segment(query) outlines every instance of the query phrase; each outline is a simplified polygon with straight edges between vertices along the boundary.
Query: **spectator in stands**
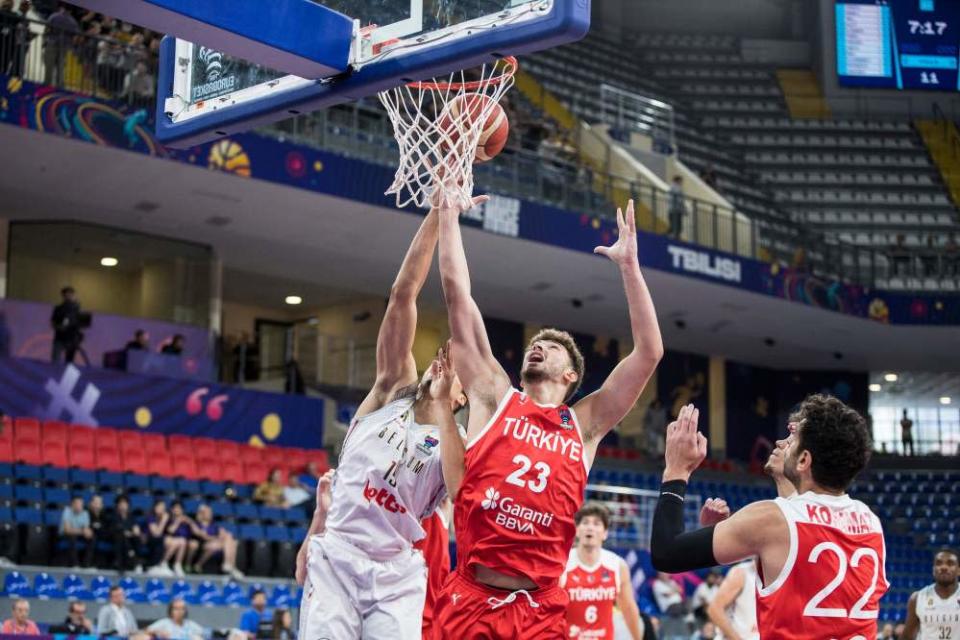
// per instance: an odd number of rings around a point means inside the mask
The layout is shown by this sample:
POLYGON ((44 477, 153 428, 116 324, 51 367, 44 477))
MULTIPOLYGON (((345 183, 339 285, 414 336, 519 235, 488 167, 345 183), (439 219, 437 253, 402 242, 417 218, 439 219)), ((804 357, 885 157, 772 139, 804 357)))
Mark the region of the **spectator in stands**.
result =
POLYGON ((101 636, 114 636, 122 638, 140 639, 146 636, 138 630, 137 622, 131 610, 126 606, 124 588, 114 585, 109 592, 109 602, 100 609, 98 616, 96 633, 101 636))
POLYGON ((292 616, 290 610, 285 608, 275 610, 272 621, 271 640, 296 640, 297 636, 296 632, 292 629, 292 616))
POLYGON ((178 356, 182 354, 185 342, 185 337, 180 334, 175 334, 170 342, 162 347, 161 353, 178 356))
POLYGON ((17 32, 21 18, 14 11, 14 4, 13 0, 2 0, 0 3, 0 74, 8 74, 12 65, 13 55, 16 45, 16 40, 17 32))
POLYGON ((138 329, 135 333, 134 338, 125 345, 125 350, 149 350, 149 333, 142 329, 138 329))
POLYGON ((318 470, 316 462, 311 461, 306 464, 303 472, 298 476, 298 480, 305 490, 309 491, 313 495, 316 493, 317 485, 319 481, 320 474, 318 470))
POLYGON ((290 473, 287 484, 284 488, 284 501, 288 507, 295 507, 309 502, 313 496, 301 483, 296 475, 290 473))
POLYGON ((104 19, 100 30, 105 37, 98 41, 96 62, 98 83, 102 88, 111 93, 118 93, 122 85, 122 79, 125 75, 124 62, 124 53, 122 44, 115 39, 116 32, 111 23, 104 19))
POLYGON ((94 627, 92 621, 86 617, 86 603, 79 601, 71 601, 68 605, 68 611, 66 619, 61 625, 51 628, 51 633, 60 633, 71 636, 82 635, 92 635, 94 632, 94 627))
POLYGON ((703 181, 709 186, 715 190, 717 187, 717 175, 712 163, 709 164, 701 171, 700 176, 703 181))
POLYGON ((259 484, 256 488, 253 497, 254 501, 259 502, 266 506, 285 508, 288 506, 286 502, 284 492, 285 488, 282 482, 282 477, 280 469, 274 468, 270 472, 266 481, 259 484))
POLYGON ((920 259, 923 269, 925 277, 933 277, 939 275, 939 266, 940 254, 938 249, 935 244, 935 236, 929 233, 926 240, 926 245, 920 255, 920 259))
POLYGON ((61 540, 66 543, 69 556, 70 566, 76 567, 80 565, 80 551, 83 550, 83 566, 90 566, 95 548, 93 541, 93 532, 90 525, 90 516, 84 505, 82 496, 76 495, 71 498, 70 505, 65 507, 62 513, 59 531, 61 540))
POLYGON ((66 363, 72 363, 84 336, 80 330, 80 319, 81 309, 76 297, 74 288, 66 285, 61 291, 62 302, 54 308, 51 318, 51 325, 54 330, 52 361, 56 363, 61 361, 61 355, 64 355, 66 363))
POLYGON ((209 635, 198 623, 188 619, 188 612, 186 602, 181 598, 175 598, 168 605, 166 618, 159 619, 147 627, 146 631, 156 638, 163 640, 202 640, 209 635))
POLYGON ((112 540, 114 549, 114 568, 120 572, 128 571, 133 568, 141 566, 139 560, 137 552, 137 542, 141 535, 141 530, 130 511, 129 499, 125 495, 117 496, 114 513, 109 522, 109 529, 108 536, 112 540))
POLYGON ((239 629, 247 633, 250 640, 260 637, 270 637, 270 633, 272 629, 272 617, 266 607, 267 599, 265 592, 259 589, 254 591, 251 597, 251 609, 243 613, 240 620, 239 629))
POLYGON ((198 507, 195 519, 192 523, 193 540, 188 543, 188 564, 190 564, 197 551, 201 551, 200 557, 194 565, 194 573, 202 573, 203 566, 212 558, 218 554, 222 556, 221 570, 237 579, 241 579, 243 575, 235 566, 236 560, 237 542, 232 533, 214 522, 212 508, 205 504, 198 507))
POLYGON ((12 617, 4 621, 0 630, 0 634, 7 635, 41 635, 36 623, 29 619, 30 609, 30 604, 26 599, 18 598, 13 601, 12 606, 12 617))
POLYGON ((170 507, 170 518, 166 528, 167 538, 172 539, 172 544, 178 547, 179 551, 174 557, 173 574, 180 577, 184 576, 183 563, 196 523, 184 512, 182 502, 173 500, 170 507))
POLYGON ((655 398, 648 407, 643 419, 644 436, 646 440, 647 444, 646 448, 648 455, 657 458, 663 455, 665 443, 665 430, 668 423, 666 409, 659 398, 655 398))
POLYGON ((690 634, 685 628, 684 617, 686 613, 683 588, 674 579, 671 575, 659 571, 653 583, 652 588, 655 601, 662 615, 661 621, 662 625, 662 634, 665 639, 675 638, 690 634))
POLYGON ((683 179, 681 175, 677 175, 673 178, 669 193, 668 213, 669 225, 668 235, 674 238, 679 238, 682 231, 683 220, 686 213, 686 207, 683 188, 683 179))
POLYGON ((67 61, 67 55, 70 51, 74 35, 80 32, 79 24, 69 11, 65 4, 60 4, 57 9, 47 20, 47 28, 44 41, 44 84, 51 85, 59 85, 63 83, 64 77, 64 71, 67 61))
POLYGON ((148 107, 154 99, 156 81, 153 74, 149 70, 146 60, 137 60, 136 65, 125 77, 120 97, 125 100, 131 105, 137 107, 148 107))
POLYGON ((894 634, 894 625, 891 623, 885 623, 881 629, 878 635, 877 640, 896 640, 896 636, 894 634))
POLYGON ((96 564, 97 548, 98 543, 107 542, 112 542, 109 532, 109 527, 107 515, 104 509, 103 500, 100 495, 94 494, 90 499, 87 505, 92 536, 90 543, 92 550, 90 553, 91 564, 96 564))
POLYGON ((904 634, 905 624, 901 622, 897 623, 894 629, 894 637, 899 640, 905 638, 904 634))
POLYGON ((694 593, 692 599, 692 606, 694 614, 700 622, 708 621, 707 608, 714 598, 719 588, 722 577, 721 573, 716 569, 707 574, 706 578, 697 588, 694 593))
POLYGON ((909 275, 911 255, 905 244, 905 234, 898 234, 896 237, 896 243, 889 249, 888 256, 893 266, 893 276, 899 276, 909 275))
POLYGON ((700 630, 693 634, 690 640, 714 640, 718 637, 715 625, 711 622, 707 621, 701 626, 700 630))
POLYGON ((162 500, 157 500, 153 506, 151 514, 146 523, 146 538, 149 561, 157 563, 149 570, 150 575, 171 576, 175 574, 170 565, 171 561, 181 567, 187 547, 187 538, 173 536, 166 533, 171 522, 171 515, 166 508, 166 503, 162 500))
POLYGON ((912 434, 913 421, 907 415, 907 409, 903 409, 903 414, 900 422, 901 430, 901 441, 903 449, 903 454, 913 456, 915 455, 914 446, 914 442, 912 434), (909 455, 907 452, 909 447, 909 455))

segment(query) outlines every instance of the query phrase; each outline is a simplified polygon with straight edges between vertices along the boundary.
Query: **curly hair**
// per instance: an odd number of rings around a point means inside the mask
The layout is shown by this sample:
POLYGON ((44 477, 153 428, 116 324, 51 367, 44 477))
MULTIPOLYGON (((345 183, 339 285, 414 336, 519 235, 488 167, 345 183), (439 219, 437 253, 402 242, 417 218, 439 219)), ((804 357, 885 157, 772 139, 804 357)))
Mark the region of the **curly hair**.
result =
POLYGON ((807 397, 801 404, 795 415, 801 425, 799 432, 799 451, 808 450, 812 457, 811 473, 815 482, 822 487, 834 490, 845 491, 859 473, 865 469, 870 459, 872 444, 864 418, 857 412, 836 398, 820 394, 815 394, 807 397))
POLYGON ((593 501, 588 501, 577 511, 574 517, 575 524, 579 525, 582 519, 589 516, 597 517, 603 524, 605 529, 609 529, 611 517, 610 510, 601 503, 593 501))
POLYGON ((569 402, 580 388, 583 380, 585 369, 585 363, 584 358, 571 334, 561 330, 549 328, 540 331, 532 337, 528 344, 528 351, 536 341, 547 341, 554 342, 562 346, 567 351, 572 367, 577 375, 577 379, 568 386, 567 392, 564 402, 569 402))

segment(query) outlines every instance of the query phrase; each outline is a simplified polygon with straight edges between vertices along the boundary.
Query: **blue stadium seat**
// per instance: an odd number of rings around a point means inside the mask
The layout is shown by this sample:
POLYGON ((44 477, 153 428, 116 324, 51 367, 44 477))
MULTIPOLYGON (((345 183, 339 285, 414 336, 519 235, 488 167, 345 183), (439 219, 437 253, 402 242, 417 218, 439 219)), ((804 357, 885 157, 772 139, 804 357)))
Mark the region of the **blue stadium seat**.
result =
POLYGON ((34 579, 34 588, 37 598, 44 600, 47 599, 63 599, 66 595, 57 583, 56 579, 48 573, 44 572, 36 575, 34 579))
POLYGON ((12 571, 7 573, 4 579, 4 594, 8 597, 20 597, 29 598, 35 596, 35 592, 24 575, 18 571, 12 571))
POLYGON ((7 463, 0 463, 0 477, 9 478, 14 477, 14 465, 7 463))
POLYGON ((201 486, 199 481, 181 478, 176 480, 176 491, 182 495, 196 496, 201 494, 201 486))
POLYGON ((275 507, 261 506, 259 509, 259 516, 261 520, 276 522, 281 522, 285 521, 285 509, 275 507))
POLYGON ((15 522, 14 513, 13 509, 9 507, 0 507, 0 523, 11 523, 15 522))
POLYGON ((288 531, 288 536, 290 541, 299 543, 304 540, 307 536, 308 532, 308 527, 296 526, 294 527, 290 527, 288 531))
POLYGON ((105 489, 113 490, 113 491, 122 489, 124 486, 124 474, 119 472, 107 471, 100 471, 98 474, 98 484, 105 489))
POLYGON ((8 482, 0 483, 0 499, 5 500, 12 500, 14 496, 14 486, 8 482))
POLYGON ((147 602, 157 604, 167 604, 170 600, 171 596, 170 592, 161 580, 157 578, 152 578, 147 581, 144 589, 146 596, 147 602))
POLYGON ((85 584, 82 578, 74 574, 69 574, 63 578, 62 588, 68 598, 82 600, 94 600, 93 594, 85 584))
POLYGON ((16 522, 28 525, 43 525, 43 513, 39 508, 21 507, 17 507, 14 512, 16 522))
POLYGON ((170 595, 171 599, 181 598, 188 603, 186 604, 201 604, 198 595, 189 583, 181 579, 172 583, 170 587, 170 595))
POLYGON ((138 603, 143 603, 147 602, 147 597, 145 592, 140 583, 131 577, 128 576, 121 579, 118 584, 124 589, 126 598, 128 601, 138 603))
POLYGON ((247 503, 237 503, 234 507, 234 514, 236 518, 247 520, 258 520, 260 516, 259 508, 255 505, 247 503))
POLYGON ((188 515, 194 515, 202 502, 199 498, 188 498, 183 500, 183 507, 185 511, 188 515))
POLYGON ((223 500, 216 500, 209 503, 214 515, 218 517, 234 517, 234 507, 230 502, 223 500))
POLYGON ((249 598, 243 591, 242 587, 235 582, 231 581, 226 584, 223 589, 223 600, 225 605, 235 607, 244 607, 249 605, 249 598))
POLYGON ((254 486, 250 484, 238 484, 232 486, 235 496, 240 499, 244 499, 248 500, 252 498, 254 490, 254 486))
POLYGON ((200 493, 208 498, 219 499, 223 498, 226 494, 226 489, 227 485, 225 483, 208 481, 202 481, 200 484, 200 493))
POLYGON ((43 480, 49 483, 66 484, 70 482, 69 473, 68 469, 60 467, 51 467, 49 466, 42 469, 43 480))
POLYGON ((105 508, 111 509, 115 507, 117 495, 116 493, 108 492, 103 492, 101 496, 105 508))
POLYGON ((265 536, 264 528, 258 524, 246 524, 240 526, 238 532, 238 538, 242 540, 262 540, 265 536))
POLYGON ((97 476, 94 471, 83 469, 71 469, 69 472, 69 477, 72 484, 85 486, 90 485, 95 485, 97 482, 97 476))
MULTIPOLYGON (((91 580, 90 589, 95 599, 99 601, 106 601, 109 596, 109 592, 112 586, 109 580, 103 576, 96 576, 91 580)), ((129 594, 125 595, 129 598, 129 594)))
POLYGON ((296 524, 301 523, 307 520, 305 508, 298 506, 286 509, 283 520, 287 522, 296 524))
POLYGON ((196 598, 199 604, 206 606, 221 606, 225 604, 225 598, 219 591, 216 585, 207 579, 198 584, 196 592, 196 598))
POLYGON ((124 486, 128 489, 135 489, 143 491, 149 491, 150 485, 148 476, 134 473, 126 473, 124 476, 124 486))
POLYGON ((28 481, 42 480, 42 467, 33 465, 19 464, 15 466, 13 476, 20 480, 30 480, 28 481))
POLYGON ((43 495, 48 507, 52 505, 59 506, 65 506, 69 504, 71 496, 70 492, 64 489, 56 488, 49 488, 44 490, 43 495))
POLYGON ((14 496, 16 501, 20 503, 27 503, 31 504, 35 503, 39 503, 43 501, 43 490, 38 487, 30 485, 16 485, 14 489, 14 496))
POLYGON ((284 526, 272 525, 265 528, 266 540, 273 542, 286 542, 289 540, 287 528, 284 526))
POLYGON ((130 494, 129 497, 131 510, 136 511, 142 511, 149 513, 152 508, 155 499, 151 496, 143 494, 130 494))
POLYGON ((149 484, 150 490, 156 493, 171 494, 175 492, 176 488, 175 482, 172 478, 160 476, 154 476, 149 478, 149 484))
POLYGON ((44 526, 51 527, 59 528, 62 518, 62 508, 49 508, 44 511, 44 526))
POLYGON ((270 606, 276 608, 290 608, 295 606, 294 598, 289 585, 276 585, 270 595, 268 601, 270 606))

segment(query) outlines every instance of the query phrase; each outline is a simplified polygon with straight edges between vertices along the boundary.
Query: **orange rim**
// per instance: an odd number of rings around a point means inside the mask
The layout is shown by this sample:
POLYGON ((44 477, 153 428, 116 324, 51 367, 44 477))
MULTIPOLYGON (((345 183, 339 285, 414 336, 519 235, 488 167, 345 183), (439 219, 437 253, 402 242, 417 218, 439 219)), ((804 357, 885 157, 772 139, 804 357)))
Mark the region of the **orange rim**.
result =
POLYGON ((502 73, 493 77, 487 79, 469 82, 449 82, 426 81, 412 82, 407 84, 408 87, 416 89, 423 89, 444 91, 451 90, 474 90, 489 86, 495 86, 500 84, 506 79, 511 77, 515 74, 519 67, 517 59, 512 56, 508 56, 500 60, 497 64, 504 63, 506 66, 502 73))

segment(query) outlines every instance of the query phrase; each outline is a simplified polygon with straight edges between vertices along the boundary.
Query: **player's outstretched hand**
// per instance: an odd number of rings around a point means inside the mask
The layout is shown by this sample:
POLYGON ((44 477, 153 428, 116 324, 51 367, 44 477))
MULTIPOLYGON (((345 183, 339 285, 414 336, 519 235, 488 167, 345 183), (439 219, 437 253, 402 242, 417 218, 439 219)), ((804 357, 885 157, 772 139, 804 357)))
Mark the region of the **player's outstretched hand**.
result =
POLYGON ((594 249, 594 253, 606 256, 617 264, 623 266, 637 263, 638 257, 636 225, 636 218, 634 210, 634 202, 631 198, 627 203, 626 216, 619 207, 617 211, 618 237, 615 243, 609 247, 599 246, 594 249))
POLYGON ((700 525, 703 527, 713 526, 726 519, 731 515, 731 511, 725 500, 718 498, 708 498, 701 509, 699 517, 700 525))
POLYGON ((687 481, 692 473, 702 462, 705 458, 707 453, 707 438, 696 429, 699 417, 699 411, 692 404, 683 406, 676 420, 669 425, 667 429, 665 459, 666 465, 663 477, 664 481, 675 480, 687 481))
POLYGON ((429 390, 429 395, 432 400, 440 402, 449 401, 450 393, 455 375, 451 351, 451 341, 448 341, 442 348, 438 350, 437 355, 431 365, 431 382, 429 390))
POLYGON ((475 196, 468 200, 463 197, 460 192, 461 179, 454 179, 455 171, 448 172, 449 178, 443 176, 445 172, 441 169, 429 197, 430 207, 442 213, 454 213, 458 215, 488 201, 490 196, 485 195, 475 196))
POLYGON ((317 492, 317 508, 325 513, 329 512, 332 502, 332 484, 335 473, 335 469, 330 469, 319 478, 317 492))

